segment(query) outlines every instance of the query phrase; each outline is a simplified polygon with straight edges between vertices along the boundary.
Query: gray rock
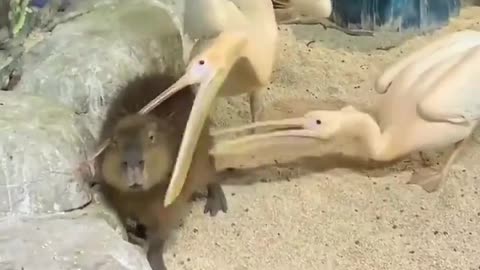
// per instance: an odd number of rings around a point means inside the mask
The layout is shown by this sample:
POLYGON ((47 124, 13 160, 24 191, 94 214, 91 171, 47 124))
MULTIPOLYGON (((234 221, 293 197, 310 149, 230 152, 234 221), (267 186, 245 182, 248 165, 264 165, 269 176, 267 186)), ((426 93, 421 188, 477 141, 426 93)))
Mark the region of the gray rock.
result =
POLYGON ((176 23, 173 22, 170 9, 163 3, 153 0, 125 0, 97 7, 96 9, 67 23, 59 25, 55 28, 50 36, 28 51, 24 57, 23 77, 18 86, 18 91, 40 95, 58 100, 73 109, 77 114, 85 114, 89 119, 89 127, 94 135, 98 134, 100 125, 98 121, 105 117, 106 108, 119 87, 127 80, 139 74, 153 70, 167 71, 179 75, 184 68, 182 42, 182 38, 176 23))
POLYGON ((28 214, 49 213, 78 208, 88 203, 91 199, 88 186, 82 182, 73 180, 72 169, 85 157, 85 150, 93 147, 93 137, 86 127, 82 124, 82 119, 71 110, 58 102, 39 97, 18 93, 14 91, 0 91, 0 216, 15 214, 28 214))
POLYGON ((57 213, 82 208, 92 201, 92 193, 86 184, 75 178, 72 172, 85 158, 85 153, 92 150, 107 108, 121 85, 138 74, 158 70, 180 75, 184 68, 184 54, 179 15, 179 2, 148 0, 107 0, 99 1, 87 0, 70 10, 82 15, 66 23, 52 27, 53 31, 33 47, 27 46, 22 61, 22 78, 11 92, 0 91, 0 269, 52 269, 75 269, 134 270, 151 269, 142 251, 124 240, 113 228, 117 228, 124 233, 115 214, 98 204, 62 215, 57 213), (92 215, 91 208, 99 210, 100 215, 92 215))
POLYGON ((5 270, 35 269, 56 270, 78 269, 87 270, 151 270, 144 253, 141 248, 128 243, 101 218, 82 211, 73 214, 50 216, 47 218, 17 218, 11 217, 0 220, 0 269, 5 270))

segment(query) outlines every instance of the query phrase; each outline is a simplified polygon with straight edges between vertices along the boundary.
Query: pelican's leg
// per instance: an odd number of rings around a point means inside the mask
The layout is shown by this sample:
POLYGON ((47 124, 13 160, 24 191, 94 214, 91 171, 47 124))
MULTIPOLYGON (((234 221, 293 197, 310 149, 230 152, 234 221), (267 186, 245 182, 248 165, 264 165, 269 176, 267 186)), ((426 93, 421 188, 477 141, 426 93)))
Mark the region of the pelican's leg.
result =
POLYGON ((427 166, 430 164, 429 161, 430 160, 426 157, 424 152, 420 151, 419 150, 418 154, 422 162, 422 165, 427 166))
POLYGON ((317 18, 309 16, 310 17, 296 15, 292 14, 289 10, 278 10, 275 11, 277 23, 286 25, 289 24, 315 25, 321 25, 325 30, 328 28, 334 29, 342 32, 345 34, 352 36, 373 36, 375 32, 368 30, 363 30, 359 29, 355 30, 346 29, 335 24, 325 18, 317 18))
POLYGON ((352 30, 339 26, 334 23, 330 21, 322 22, 318 23, 322 25, 323 25, 324 29, 329 28, 331 28, 339 31, 351 36, 374 36, 374 32, 369 30, 365 30, 359 29, 352 30))
POLYGON ((327 29, 327 23, 325 22, 325 18, 317 18, 310 16, 302 16, 299 14, 294 10, 290 8, 280 8, 274 10, 277 23, 278 24, 288 25, 289 24, 300 24, 311 25, 318 24, 322 25, 325 30, 327 29))
POLYGON ((463 139, 465 140, 460 141, 455 144, 454 148, 440 172, 431 173, 427 173, 424 171, 419 172, 415 172, 412 176, 410 180, 407 184, 415 184, 421 186, 425 191, 429 192, 433 192, 437 190, 442 182, 447 176, 450 169, 459 153, 463 148, 466 144, 467 139, 463 139))
POLYGON ((292 10, 288 8, 284 9, 275 9, 274 11, 277 24, 293 24, 298 23, 298 16, 292 12, 292 10))
MULTIPOLYGON (((261 89, 257 89, 249 94, 250 104, 250 115, 252 123, 259 121, 261 114, 262 116, 263 110, 263 90, 261 89)), ((254 128, 249 131, 248 130, 248 134, 253 134, 257 133, 257 130, 258 129, 254 128)))
MULTIPOLYGON (((298 17, 290 17, 289 19, 285 18, 277 21, 278 24, 286 25, 291 24, 302 24, 302 20, 298 17)), ((317 23, 310 23, 313 24, 319 24, 317 23)), ((326 29, 325 26, 324 28, 326 29)))
MULTIPOLYGON (((251 92, 249 97, 250 103, 250 107, 251 119, 252 123, 254 123, 260 120, 264 110, 263 99, 263 90, 258 90, 251 92)), ((251 134, 256 133, 256 129, 252 129, 251 134)))

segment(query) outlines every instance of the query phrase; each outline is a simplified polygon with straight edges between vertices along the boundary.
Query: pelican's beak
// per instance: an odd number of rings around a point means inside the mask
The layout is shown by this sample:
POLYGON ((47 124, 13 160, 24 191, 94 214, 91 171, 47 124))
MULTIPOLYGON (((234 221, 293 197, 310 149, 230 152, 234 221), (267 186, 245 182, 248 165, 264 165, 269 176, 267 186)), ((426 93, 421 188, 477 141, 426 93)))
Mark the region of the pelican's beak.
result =
MULTIPOLYGON (((247 43, 248 40, 246 34, 242 32, 223 32, 215 39, 204 54, 208 54, 210 60, 216 63, 215 68, 211 71, 207 77, 202 78, 187 122, 175 165, 165 197, 164 202, 165 207, 169 206, 178 197, 181 192, 191 165, 194 153, 205 122, 208 116, 213 103, 227 76, 232 66, 241 56, 241 52, 247 43)), ((182 79, 176 85, 181 86, 192 82, 192 80, 182 79)), ((167 93, 164 99, 170 95, 167 93)), ((163 97, 159 97, 160 103, 163 97)))
POLYGON ((201 83, 201 78, 195 77, 190 75, 190 73, 186 73, 171 86, 142 108, 139 112, 139 114, 147 114, 164 101, 170 97, 174 94, 188 86, 191 85, 198 83, 201 83))
POLYGON ((210 155, 232 154, 256 149, 259 146, 268 145, 271 141, 272 138, 284 137, 297 138, 307 138, 318 139, 316 132, 305 128, 305 118, 293 118, 281 120, 260 122, 243 126, 241 127, 233 128, 217 131, 215 135, 226 134, 226 133, 244 131, 250 129, 261 127, 273 129, 273 131, 262 134, 247 135, 236 139, 220 141, 214 145, 210 151, 210 155))
MULTIPOLYGON (((228 70, 221 68, 219 68, 212 77, 201 83, 198 89, 189 118, 187 122, 182 140, 175 164, 171 179, 166 193, 164 203, 165 207, 171 204, 178 196, 182 189, 190 167, 199 137, 200 137, 204 124, 209 114, 212 104, 228 74, 228 70)), ((164 98, 169 98, 166 94, 164 98)), ((159 97, 161 103, 162 97, 159 97)))
POLYGON ((298 128, 303 127, 303 118, 291 118, 288 119, 264 121, 248 124, 242 126, 230 128, 221 129, 216 131, 212 131, 211 134, 213 137, 224 135, 230 133, 234 133, 243 132, 252 129, 264 128, 267 129, 293 128, 298 128))

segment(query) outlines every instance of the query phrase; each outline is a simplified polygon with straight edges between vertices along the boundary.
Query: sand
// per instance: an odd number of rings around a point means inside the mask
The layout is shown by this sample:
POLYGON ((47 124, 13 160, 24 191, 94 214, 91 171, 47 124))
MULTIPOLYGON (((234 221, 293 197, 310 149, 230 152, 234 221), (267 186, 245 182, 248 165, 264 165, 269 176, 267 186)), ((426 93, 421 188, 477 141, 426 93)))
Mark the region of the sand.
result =
MULTIPOLYGON (((261 162, 274 164, 273 160, 289 163, 242 171, 243 176, 230 176, 225 188, 230 210, 213 218, 203 214, 203 202, 195 203, 192 213, 170 246, 166 256, 169 269, 245 269, 260 270, 323 269, 327 270, 374 269, 404 270, 409 269, 480 269, 480 195, 479 165, 480 151, 474 139, 457 161, 439 192, 428 194, 419 187, 405 184, 414 170, 423 169, 418 155, 392 164, 374 167, 362 166, 320 155, 321 151, 329 151, 335 148, 302 143, 270 151, 259 150, 243 156, 225 158, 217 161, 219 166, 251 167, 261 162), (315 158, 292 159, 308 152, 318 154, 315 158)), ((278 60, 266 98, 265 120, 301 114, 309 108, 330 108, 346 102, 367 109, 374 103, 376 94, 373 89, 373 79, 388 64, 413 51, 434 38, 449 32, 470 28, 480 30, 480 7, 463 9, 461 16, 453 20, 449 26, 425 36, 386 34, 375 37, 351 37, 334 30, 324 31, 321 26, 282 26, 278 60)), ((222 99, 214 112, 218 126, 231 126, 249 122, 248 107, 243 97, 222 99)), ((432 164, 443 163, 449 148, 427 154, 432 164)))

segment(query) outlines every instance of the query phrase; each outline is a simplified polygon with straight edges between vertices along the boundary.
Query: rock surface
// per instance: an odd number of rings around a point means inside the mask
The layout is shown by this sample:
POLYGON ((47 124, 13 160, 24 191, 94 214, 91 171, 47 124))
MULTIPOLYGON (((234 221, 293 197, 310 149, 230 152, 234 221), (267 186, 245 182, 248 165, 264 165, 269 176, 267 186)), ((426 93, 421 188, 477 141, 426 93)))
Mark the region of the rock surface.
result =
POLYGON ((72 214, 33 218, 6 218, 0 221, 0 269, 5 270, 33 269, 58 270, 76 269, 89 270, 147 270, 151 269, 141 249, 123 240, 119 234, 114 231, 104 219, 99 216, 80 211, 72 214))
POLYGON ((90 127, 95 136, 98 132, 99 125, 98 120, 102 119, 112 97, 116 95, 117 89, 129 79, 136 75, 153 69, 170 70, 174 73, 178 74, 184 66, 182 58, 183 53, 181 34, 164 5, 156 1, 140 0, 119 1, 109 5, 102 5, 90 12, 69 22, 57 26, 50 36, 32 48, 24 56, 23 76, 17 87, 16 91, 44 96, 59 101, 72 108, 79 114, 86 114, 91 122, 90 127))
MULTIPOLYGON (((0 51, 0 89, 10 82, 12 70, 20 70, 22 74, 20 81, 9 91, 0 91, 0 270, 36 269, 135 270, 151 269, 142 250, 126 242, 119 233, 118 218, 101 204, 92 204, 92 193, 86 184, 75 178, 72 172, 93 148, 107 107, 121 85, 136 75, 154 70, 168 71, 178 75, 183 69, 183 42, 180 29, 180 20, 175 15, 178 1, 133 0, 71 1, 66 11, 55 18, 51 27, 47 25, 51 20, 41 20, 41 26, 53 30, 49 33, 36 29, 28 39, 10 47, 19 52, 14 56, 11 51, 0 51), (92 209, 99 210, 103 215, 91 215, 92 209), (54 26, 58 22, 72 17, 76 18, 54 26)), ((48 18, 53 10, 51 6, 38 14, 48 18)))
POLYGON ((82 123, 82 119, 70 109, 57 102, 40 97, 32 96, 11 91, 0 91, 0 216, 18 214, 28 215, 33 214, 41 214, 67 210, 81 207, 91 200, 88 187, 80 182, 73 180, 72 169, 85 155, 85 149, 90 148, 94 142, 91 134, 82 123))

